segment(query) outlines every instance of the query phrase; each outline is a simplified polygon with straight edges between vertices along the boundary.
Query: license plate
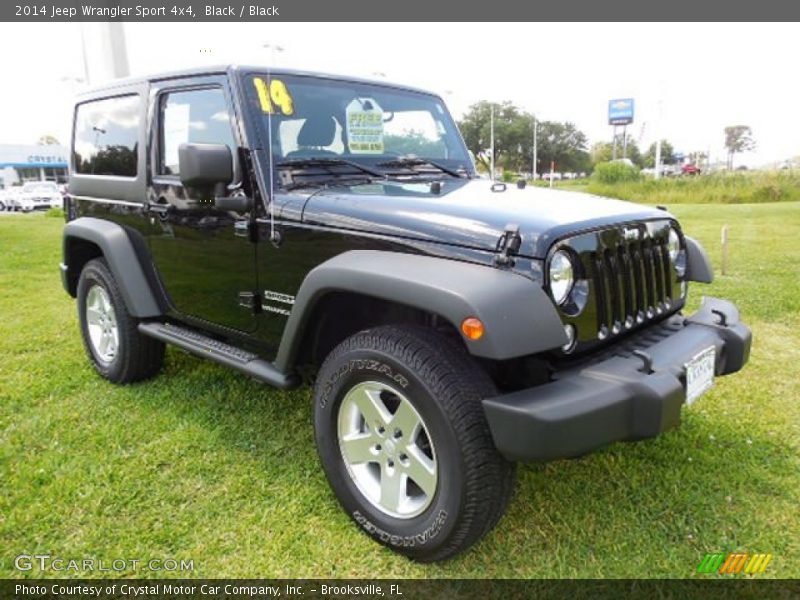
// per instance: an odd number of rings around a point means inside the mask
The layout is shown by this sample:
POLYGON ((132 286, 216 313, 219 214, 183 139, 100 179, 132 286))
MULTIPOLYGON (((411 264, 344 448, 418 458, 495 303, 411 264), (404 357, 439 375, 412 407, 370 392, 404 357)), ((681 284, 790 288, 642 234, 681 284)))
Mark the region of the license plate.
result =
POLYGON ((713 386, 715 369, 715 347, 712 346, 699 353, 686 364, 686 403, 690 405, 713 386))

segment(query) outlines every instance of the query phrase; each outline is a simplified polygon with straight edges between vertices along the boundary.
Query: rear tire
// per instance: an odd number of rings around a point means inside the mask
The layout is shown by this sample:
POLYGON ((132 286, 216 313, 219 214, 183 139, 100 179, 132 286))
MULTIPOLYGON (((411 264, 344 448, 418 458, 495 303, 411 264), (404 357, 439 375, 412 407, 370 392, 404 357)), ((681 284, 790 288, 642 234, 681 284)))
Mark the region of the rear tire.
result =
POLYGON ((358 333, 338 345, 325 360, 315 384, 315 432, 320 459, 331 486, 346 512, 374 539, 400 553, 423 562, 447 559, 465 550, 491 530, 504 514, 513 490, 514 464, 505 460, 495 449, 480 400, 498 394, 494 384, 459 343, 427 328, 384 326, 358 333))
POLYGON ((78 315, 85 349, 96 371, 103 377, 115 383, 123 384, 147 379, 157 374, 163 365, 165 346, 163 342, 142 335, 138 330, 139 320, 129 314, 118 286, 104 258, 90 260, 84 267, 79 278, 77 290, 78 315))

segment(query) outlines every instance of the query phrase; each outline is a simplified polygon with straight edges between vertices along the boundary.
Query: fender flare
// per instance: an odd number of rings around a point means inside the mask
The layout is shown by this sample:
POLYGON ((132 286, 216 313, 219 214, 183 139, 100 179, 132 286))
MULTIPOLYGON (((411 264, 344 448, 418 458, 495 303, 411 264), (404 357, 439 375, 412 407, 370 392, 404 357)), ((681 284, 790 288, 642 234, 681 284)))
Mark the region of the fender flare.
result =
POLYGON ((157 317, 163 313, 143 270, 132 241, 124 227, 114 222, 90 217, 81 217, 66 224, 63 234, 63 260, 62 271, 65 277, 65 283, 68 287, 67 291, 74 295, 73 291, 67 284, 68 280, 77 281, 78 274, 71 250, 71 242, 77 239, 91 242, 99 247, 115 279, 130 314, 138 318, 157 317))
POLYGON ((321 298, 332 292, 351 292, 399 303, 439 315, 451 323, 460 334, 462 320, 473 315, 485 324, 485 334, 478 340, 469 340, 461 334, 468 351, 475 356, 498 360, 510 359, 560 347, 568 341, 563 325, 551 300, 540 286, 532 280, 510 271, 481 265, 434 257, 384 251, 355 250, 342 253, 319 265, 308 274, 300 287, 282 337, 275 363, 280 370, 287 371, 292 368, 314 307, 321 298))
POLYGON ((687 280, 704 283, 711 283, 713 280, 713 268, 709 257, 706 251, 698 241, 688 236, 684 236, 686 246, 687 258, 687 280))

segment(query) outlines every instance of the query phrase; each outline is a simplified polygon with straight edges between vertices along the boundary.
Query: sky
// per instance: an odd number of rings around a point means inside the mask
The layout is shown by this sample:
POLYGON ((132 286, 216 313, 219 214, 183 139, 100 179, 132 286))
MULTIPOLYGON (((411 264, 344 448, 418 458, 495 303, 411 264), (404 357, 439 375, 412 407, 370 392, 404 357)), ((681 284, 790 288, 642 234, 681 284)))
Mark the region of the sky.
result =
MULTIPOLYGON (((758 149, 738 158, 736 163, 754 167, 800 155, 800 85, 795 72, 800 24, 538 23, 476 24, 438 23, 124 23, 124 29, 131 75, 141 75, 208 64, 260 64, 382 79, 427 89, 441 94, 457 119, 477 100, 509 101, 545 120, 573 121, 594 142, 611 140, 611 127, 606 124, 609 99, 634 97, 637 115, 628 132, 646 149, 659 133, 681 152, 710 151, 713 159, 724 159, 723 130, 726 125, 743 124, 751 126, 758 149), (278 53, 263 47, 267 44, 284 48, 278 53)), ((82 29, 91 40, 93 24, 71 23, 0 23, 0 51, 5 58, 0 73, 0 143, 34 143, 43 134, 53 134, 65 144, 69 137, 71 99, 86 86, 81 38, 82 29)))

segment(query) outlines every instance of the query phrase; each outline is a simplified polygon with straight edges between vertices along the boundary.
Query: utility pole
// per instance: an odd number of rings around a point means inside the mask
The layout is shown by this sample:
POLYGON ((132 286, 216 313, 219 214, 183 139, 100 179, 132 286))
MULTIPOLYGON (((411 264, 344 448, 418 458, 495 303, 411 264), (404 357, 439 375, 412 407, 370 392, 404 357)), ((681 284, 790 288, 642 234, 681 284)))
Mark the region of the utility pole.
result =
POLYGON ((612 156, 612 160, 616 160, 617 154, 617 127, 615 124, 613 127, 613 137, 612 156))
POLYGON ((623 159, 627 158, 627 125, 623 125, 623 159))
POLYGON ((95 84, 118 78, 127 77, 129 73, 129 68, 123 22, 100 22, 82 23, 80 28, 84 73, 84 79, 87 84, 95 84))
POLYGON ((538 126, 537 121, 535 115, 533 117, 533 144, 532 167, 532 180, 536 181, 537 175, 537 134, 538 126))
POLYGON ((495 151, 494 128, 494 104, 491 105, 490 120, 490 149, 491 157, 490 155, 491 163, 490 161, 491 167, 490 180, 493 181, 495 180, 495 151))
POLYGON ((656 142, 655 163, 655 171, 654 176, 656 180, 660 178, 661 172, 661 140, 659 137, 656 142))
POLYGON ((655 122, 654 132, 656 136, 655 171, 654 177, 657 181, 661 176, 662 169, 661 162, 662 143, 663 99, 663 89, 664 85, 662 80, 659 91, 659 97, 657 103, 657 114, 655 122))

